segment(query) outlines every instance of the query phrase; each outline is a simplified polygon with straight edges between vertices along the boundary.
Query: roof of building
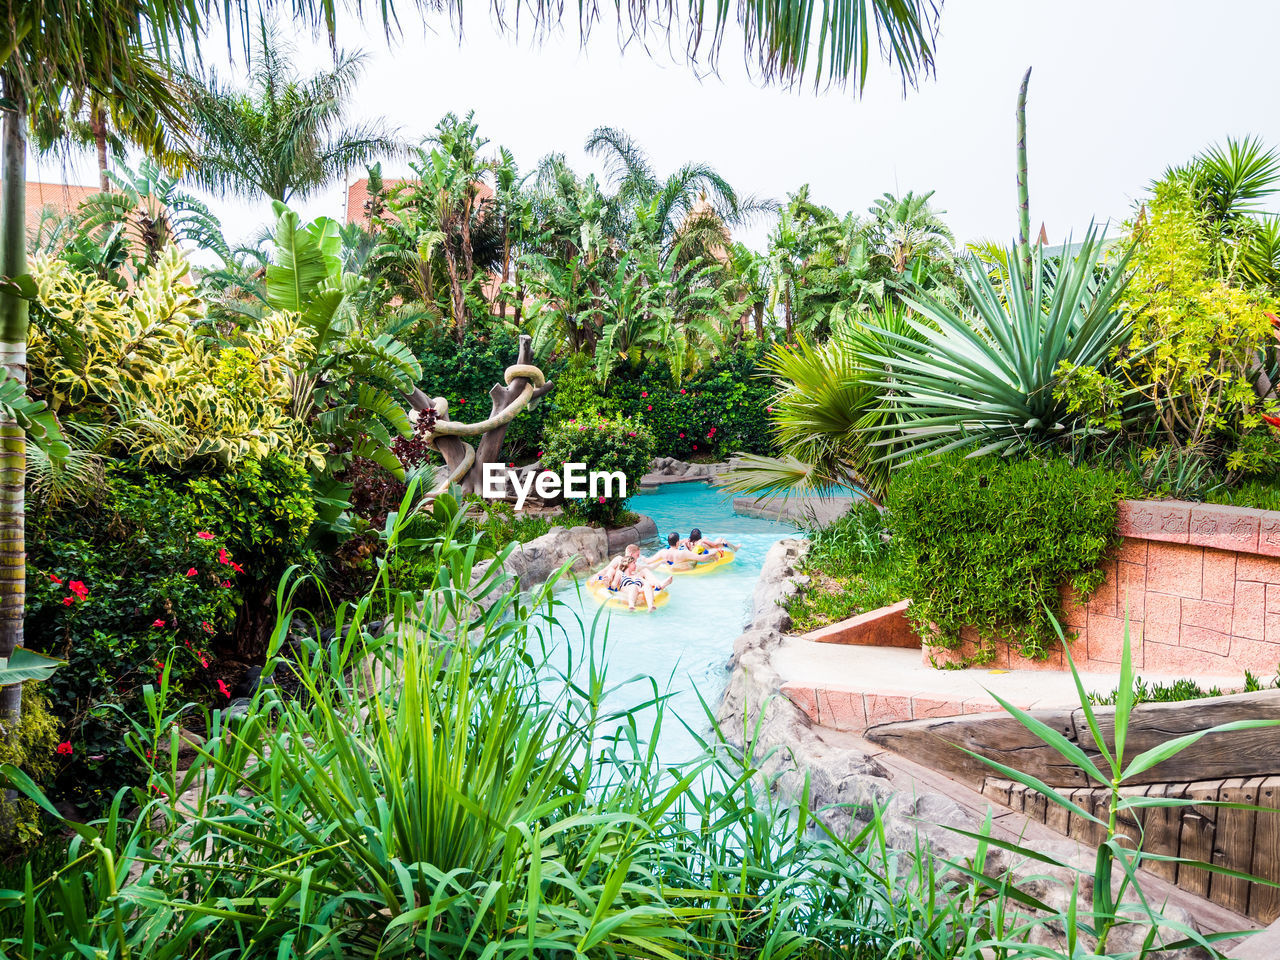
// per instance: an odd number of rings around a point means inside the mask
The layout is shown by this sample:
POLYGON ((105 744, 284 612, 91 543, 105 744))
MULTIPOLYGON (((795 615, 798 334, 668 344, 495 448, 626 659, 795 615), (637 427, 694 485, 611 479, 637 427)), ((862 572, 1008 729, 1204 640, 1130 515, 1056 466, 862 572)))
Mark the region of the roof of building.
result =
POLYGON ((26 227, 28 231, 35 231, 39 226, 44 210, 50 208, 61 217, 75 212, 85 198, 101 191, 99 186, 89 186, 47 183, 26 181, 26 227))

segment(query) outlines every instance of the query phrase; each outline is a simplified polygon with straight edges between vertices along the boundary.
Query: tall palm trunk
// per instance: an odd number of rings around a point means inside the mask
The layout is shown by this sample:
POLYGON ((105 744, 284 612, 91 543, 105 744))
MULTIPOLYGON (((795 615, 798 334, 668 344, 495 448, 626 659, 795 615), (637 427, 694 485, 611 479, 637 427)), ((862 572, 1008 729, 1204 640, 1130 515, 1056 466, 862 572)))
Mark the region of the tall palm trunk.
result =
MULTIPOLYGON (((0 657, 9 657, 23 641, 23 620, 25 601, 25 549, 24 524, 25 436, 22 428, 12 417, 0 412, 0 657)), ((25 90, 9 70, 3 73, 3 93, 8 102, 3 118, 0 170, 0 276, 16 277, 26 272, 25 241, 25 134, 27 123, 25 90)), ((6 375, 26 383, 27 302, 10 292, 0 292, 0 362, 6 375)), ((0 689, 0 722, 10 729, 21 715, 22 685, 12 685, 0 689)))
POLYGON ((108 175, 107 139, 106 135, 107 127, 105 108, 95 97, 91 109, 91 127, 97 154, 97 158, 101 189, 104 193, 110 191, 110 183, 108 175))

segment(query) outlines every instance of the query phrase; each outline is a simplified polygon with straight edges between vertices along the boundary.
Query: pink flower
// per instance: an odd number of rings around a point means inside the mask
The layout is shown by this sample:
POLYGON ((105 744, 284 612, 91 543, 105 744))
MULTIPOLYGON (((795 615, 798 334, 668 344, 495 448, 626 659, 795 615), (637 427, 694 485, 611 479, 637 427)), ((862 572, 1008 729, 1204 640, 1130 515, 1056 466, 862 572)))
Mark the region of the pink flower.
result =
POLYGON ((768 406, 767 408, 766 406, 766 410, 769 414, 773 412, 773 408, 772 406, 768 406))
POLYGON ((86 599, 89 593, 88 589, 83 582, 76 580, 67 584, 69 590, 82 600, 86 599))
POLYGON ((680 391, 680 394, 684 395, 686 392, 686 390, 682 388, 680 391))
POLYGON ((63 598, 62 603, 65 606, 71 606, 75 601, 73 597, 70 596, 63 598))
POLYGON ((166 624, 166 620, 162 619, 157 619, 153 621, 152 627, 157 628, 163 628, 166 624))
POLYGON ((196 533, 196 537, 205 540, 210 540, 214 539, 214 534, 210 532, 206 531, 200 531, 196 533))
POLYGON ((647 391, 642 391, 641 396, 643 398, 647 398, 648 394, 647 391))
POLYGON ((692 448, 695 452, 698 448, 698 447, 695 443, 692 447, 692 448))
POLYGON ((220 678, 217 682, 219 691, 229 699, 231 698, 231 693, 224 681, 220 678))
POLYGON ((605 502, 605 498, 604 496, 600 496, 599 498, 598 496, 598 502, 603 503, 605 502))
POLYGON ((220 548, 218 556, 218 562, 221 564, 226 565, 230 563, 230 556, 228 552, 225 548, 220 548))
POLYGON ((653 408, 652 405, 649 405, 646 407, 647 411, 652 411, 653 408))
POLYGON ((61 585, 65 582, 60 578, 53 574, 49 574, 49 580, 56 584, 61 585))
POLYGON ((220 585, 224 588, 230 588, 232 585, 230 581, 223 581, 220 585))
POLYGON ((628 433, 629 437, 636 437, 637 433, 633 431, 632 431, 628 433))
POLYGON ((202 655, 199 658, 202 667, 207 669, 209 665, 207 658, 202 655))
POLYGON ((71 755, 73 752, 73 747, 69 741, 63 741, 58 744, 56 748, 57 755, 71 755))
POLYGON ((192 566, 185 574, 186 577, 192 577, 197 575, 198 571, 192 566))
POLYGON ((685 434, 683 432, 679 433, 679 439, 683 439, 685 438, 685 434))

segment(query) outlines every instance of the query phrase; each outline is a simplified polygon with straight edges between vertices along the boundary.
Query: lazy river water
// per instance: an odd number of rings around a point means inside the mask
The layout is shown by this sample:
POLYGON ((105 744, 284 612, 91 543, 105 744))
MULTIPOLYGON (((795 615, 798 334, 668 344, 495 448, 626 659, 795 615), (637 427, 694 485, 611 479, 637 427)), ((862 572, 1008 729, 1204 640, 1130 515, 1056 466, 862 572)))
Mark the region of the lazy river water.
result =
MULTIPOLYGON (((729 678, 726 668, 734 640, 749 622, 752 595, 769 548, 778 540, 796 534, 796 527, 787 523, 736 516, 731 496, 701 483, 670 484, 632 499, 631 509, 654 518, 662 541, 641 545, 647 555, 660 546, 670 531, 687 536, 691 527, 699 527, 707 537, 722 537, 741 546, 734 562, 703 574, 675 576, 669 601, 653 613, 606 610, 596 634, 604 634, 604 658, 611 688, 633 677, 652 677, 669 698, 658 750, 663 764, 679 763, 698 754, 697 742, 676 716, 704 735, 711 729, 698 695, 714 708, 729 678)), ((555 597, 581 618, 588 629, 600 606, 572 582, 558 590, 555 597)), ((624 708, 652 696, 652 688, 633 682, 614 693, 607 702, 609 707, 624 708)), ((651 729, 652 712, 640 713, 639 730, 643 735, 651 729)))

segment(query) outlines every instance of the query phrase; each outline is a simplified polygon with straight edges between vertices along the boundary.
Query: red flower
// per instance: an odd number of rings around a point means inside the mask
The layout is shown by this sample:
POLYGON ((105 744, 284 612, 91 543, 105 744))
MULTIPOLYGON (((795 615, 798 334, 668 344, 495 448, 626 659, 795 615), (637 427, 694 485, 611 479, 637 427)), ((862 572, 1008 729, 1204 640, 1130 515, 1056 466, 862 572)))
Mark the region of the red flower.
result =
POLYGON ((224 588, 230 588, 232 585, 230 581, 223 581, 221 585, 224 588))
POLYGON ((1266 423, 1275 428, 1280 428, 1280 417, 1271 416, 1266 414, 1261 414, 1262 418, 1266 423))
POLYGON ((57 755, 71 755, 73 752, 73 747, 69 741, 63 741, 58 744, 56 748, 57 755))
POLYGON ((692 448, 692 449, 696 451, 698 448, 698 447, 695 443, 692 448))
POLYGON ((772 406, 768 406, 767 408, 766 406, 766 410, 769 414, 773 412, 773 410, 772 406))
POLYGON ((157 619, 153 621, 152 627, 158 628, 162 628, 166 625, 166 621, 163 619, 157 619))
POLYGON ((680 392, 682 395, 686 393, 686 390, 682 388, 680 391, 680 392))
POLYGON ((648 394, 647 391, 642 391, 641 396, 643 398, 647 398, 648 394))
POLYGON ((185 573, 185 577, 191 577, 196 576, 198 572, 196 568, 192 567, 185 573))
POLYGON ((200 656, 199 659, 202 667, 207 669, 209 665, 207 658, 204 656, 200 656))
POLYGON ((65 606, 71 606, 75 602, 74 597, 69 596, 62 599, 62 604, 65 606))
POLYGON ((460 406, 461 405, 466 403, 466 399, 462 397, 459 401, 460 406))
POLYGON ((202 629, 207 633, 212 634, 214 631, 213 627, 206 621, 202 621, 201 624, 202 629))
POLYGON ((679 438, 682 439, 686 438, 685 437, 685 435, 683 432, 679 434, 679 438))
POLYGON ((60 578, 53 574, 49 574, 49 580, 56 584, 62 585, 64 581, 60 578))
POLYGON ((229 699, 231 698, 231 693, 222 679, 217 680, 219 691, 229 699))
POLYGON ((226 565, 230 563, 230 556, 228 552, 225 548, 220 548, 218 556, 218 562, 221 564, 226 565))
POLYGON ((86 599, 89 593, 88 589, 82 581, 71 581, 67 586, 70 591, 82 600, 86 599))
POLYGON ((205 540, 210 540, 214 539, 214 534, 210 532, 206 531, 200 531, 196 533, 196 537, 205 540))
POLYGON ((1264 315, 1268 317, 1272 325, 1280 328, 1280 317, 1270 312, 1264 311, 1264 315))
POLYGON ((237 573, 243 573, 244 569, 240 564, 232 562, 230 565, 233 570, 237 573))
POLYGON ((599 498, 598 496, 598 502, 603 503, 605 502, 605 498, 604 496, 600 496, 599 498))
POLYGON ((653 408, 652 405, 648 405, 646 409, 651 412, 653 408))

